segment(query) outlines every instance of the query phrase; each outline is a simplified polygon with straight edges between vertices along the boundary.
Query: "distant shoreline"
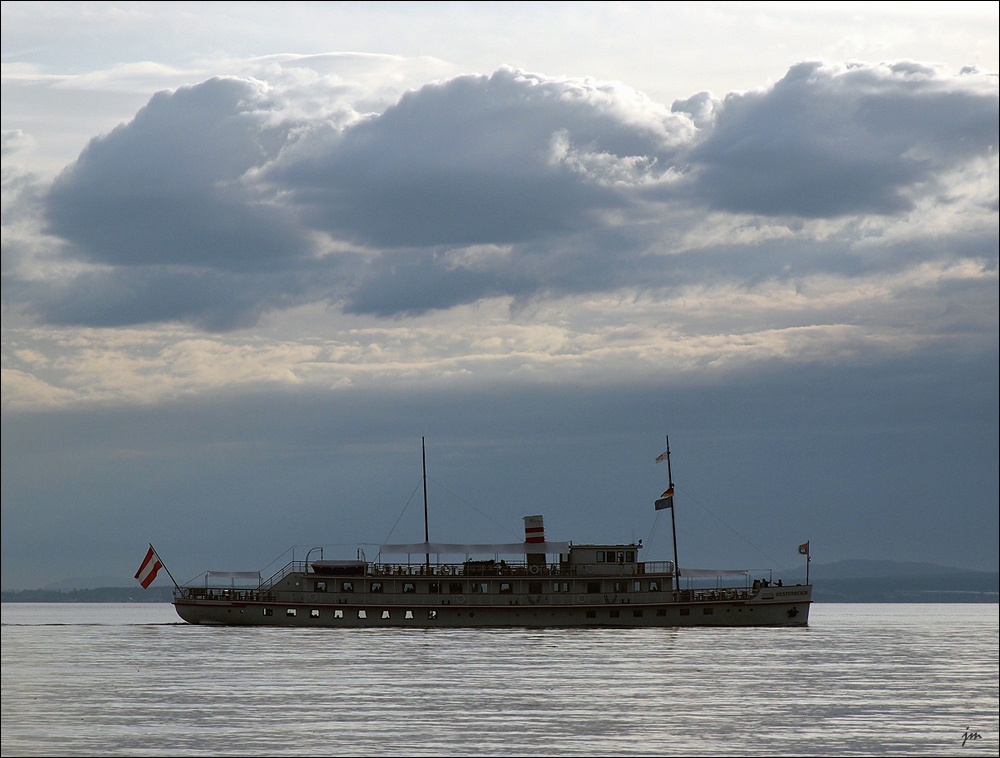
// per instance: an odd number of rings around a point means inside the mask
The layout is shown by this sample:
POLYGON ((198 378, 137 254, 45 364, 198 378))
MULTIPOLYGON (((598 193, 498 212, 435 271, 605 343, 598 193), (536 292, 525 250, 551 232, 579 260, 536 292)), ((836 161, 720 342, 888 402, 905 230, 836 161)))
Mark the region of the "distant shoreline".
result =
MULTIPOLYGON (((814 582, 813 600, 818 603, 1000 603, 1000 574, 984 574, 975 582, 968 582, 968 577, 963 577, 964 582, 952 584, 942 577, 906 577, 858 579, 822 580, 814 582)), ((0 595, 2 603, 170 603, 172 599, 172 587, 152 587, 146 590, 137 587, 109 587, 94 589, 54 590, 4 590, 0 595)))

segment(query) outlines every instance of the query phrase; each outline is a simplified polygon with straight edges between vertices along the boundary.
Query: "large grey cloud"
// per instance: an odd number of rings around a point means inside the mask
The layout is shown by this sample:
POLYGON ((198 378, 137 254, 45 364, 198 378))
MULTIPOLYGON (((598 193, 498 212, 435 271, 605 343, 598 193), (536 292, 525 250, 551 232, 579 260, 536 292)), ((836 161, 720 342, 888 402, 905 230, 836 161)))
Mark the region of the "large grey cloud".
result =
MULTIPOLYGON (((803 62, 772 86, 719 99, 703 92, 667 109, 622 86, 543 77, 505 68, 489 76, 464 76, 416 89, 380 113, 351 121, 324 116, 294 116, 282 94, 257 81, 225 78, 158 94, 128 123, 93 141, 51 187, 43 208, 49 232, 66 243, 66 257, 100 265, 102 269, 56 285, 5 278, 5 299, 28 304, 45 321, 103 325, 180 319, 218 330, 247 325, 266 310, 316 300, 339 302, 346 311, 384 315, 419 313, 495 296, 531 297, 589 291, 672 286, 740 275, 781 277, 809 270, 857 271, 899 264, 900 242, 885 242, 878 254, 860 261, 848 236, 742 245, 727 242, 691 247, 679 241, 695 221, 711 210, 744 214, 798 228, 808 219, 899 215, 936 196, 950 202, 948 180, 973 162, 995 160, 998 116, 997 80, 977 74, 946 76, 919 64, 829 66, 803 62)), ((996 266, 996 233, 945 228, 943 249, 965 249, 996 266)), ((985 194, 996 204, 996 178, 985 194)))
MULTIPOLYGON (((771 88, 745 93, 734 93, 712 105, 704 139, 688 156, 698 175, 692 193, 712 207, 738 212, 811 218, 860 213, 892 214, 913 208, 913 194, 923 184, 973 158, 997 150, 998 102, 996 89, 938 75, 933 69, 917 63, 836 68, 814 62, 797 64, 771 88)), ((674 110, 701 115, 706 109, 705 97, 674 103, 674 110)))

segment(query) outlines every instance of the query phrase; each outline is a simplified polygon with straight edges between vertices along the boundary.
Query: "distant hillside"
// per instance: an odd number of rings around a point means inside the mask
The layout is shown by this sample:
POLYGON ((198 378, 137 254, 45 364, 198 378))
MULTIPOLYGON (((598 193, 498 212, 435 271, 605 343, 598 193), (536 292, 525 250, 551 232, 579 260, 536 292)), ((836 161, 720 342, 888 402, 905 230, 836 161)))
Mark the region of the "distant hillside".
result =
POLYGON ((16 591, 4 590, 0 595, 3 603, 144 603, 169 603, 172 599, 172 587, 154 587, 144 590, 139 586, 129 587, 107 587, 92 589, 75 589, 66 591, 56 590, 24 590, 16 591))
MULTIPOLYGON (((980 572, 941 566, 932 563, 865 560, 850 560, 824 564, 813 564, 810 568, 810 580, 814 588, 814 601, 821 602, 885 603, 890 602, 1000 602, 1000 572, 980 572)), ((775 579, 781 578, 786 584, 806 581, 804 569, 775 575, 775 579)))

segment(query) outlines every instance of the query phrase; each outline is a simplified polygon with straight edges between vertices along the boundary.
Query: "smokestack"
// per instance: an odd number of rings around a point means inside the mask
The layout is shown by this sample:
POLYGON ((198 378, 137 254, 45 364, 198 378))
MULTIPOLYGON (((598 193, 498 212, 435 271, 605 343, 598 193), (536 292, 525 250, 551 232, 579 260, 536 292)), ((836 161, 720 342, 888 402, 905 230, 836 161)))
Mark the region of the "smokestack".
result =
POLYGON ((524 517, 525 533, 525 543, 545 543, 543 520, 541 515, 524 517))
MULTIPOLYGON (((541 515, 524 517, 525 533, 525 544, 540 544, 545 542, 543 519, 541 515)), ((542 573, 545 566, 546 556, 544 553, 528 553, 526 556, 526 563, 531 573, 542 573)))

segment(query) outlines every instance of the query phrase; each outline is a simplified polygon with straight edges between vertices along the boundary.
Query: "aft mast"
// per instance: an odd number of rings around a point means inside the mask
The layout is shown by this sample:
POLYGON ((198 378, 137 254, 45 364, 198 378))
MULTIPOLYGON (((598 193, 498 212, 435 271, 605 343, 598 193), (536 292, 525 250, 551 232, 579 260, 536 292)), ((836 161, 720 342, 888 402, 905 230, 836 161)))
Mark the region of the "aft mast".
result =
POLYGON ((666 508, 670 508, 673 541, 674 561, 675 589, 680 591, 680 576, 679 565, 677 557, 677 548, 676 529, 673 504, 674 486, 672 475, 670 460, 669 438, 667 435, 666 440, 666 451, 656 458, 656 462, 666 461, 668 465, 668 480, 669 484, 668 488, 655 503, 656 510, 666 508))

